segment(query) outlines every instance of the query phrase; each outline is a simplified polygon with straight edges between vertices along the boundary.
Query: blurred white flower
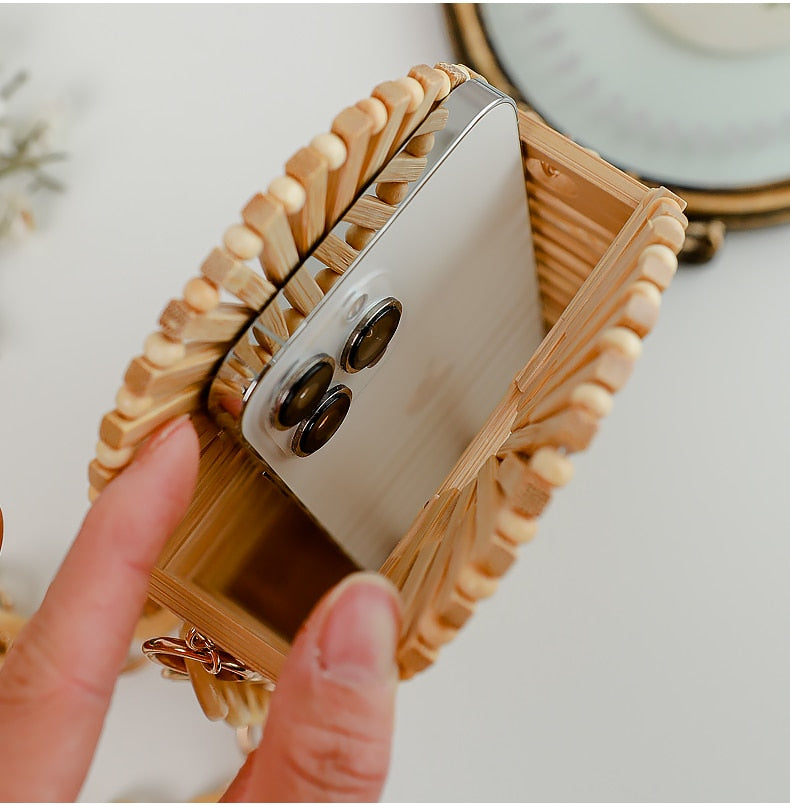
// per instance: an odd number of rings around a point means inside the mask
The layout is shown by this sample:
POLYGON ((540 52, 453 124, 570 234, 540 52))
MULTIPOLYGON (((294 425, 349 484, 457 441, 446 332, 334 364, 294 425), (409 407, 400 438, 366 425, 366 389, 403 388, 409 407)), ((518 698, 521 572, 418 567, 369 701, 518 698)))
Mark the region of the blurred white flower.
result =
POLYGON ((11 155, 15 148, 14 140, 10 126, 8 126, 1 121, 0 122, 0 158, 11 155))
POLYGON ((8 182, 0 186, 0 238, 6 238, 15 241, 20 241, 35 227, 35 223, 30 196, 12 183, 8 182))
POLYGON ((25 82, 26 74, 19 73, 4 83, 0 80, 0 239, 21 240, 35 225, 31 195, 40 190, 60 190, 60 183, 49 172, 49 166, 64 157, 58 150, 63 118, 62 110, 53 104, 45 105, 34 117, 15 115, 12 106, 13 96, 25 82))

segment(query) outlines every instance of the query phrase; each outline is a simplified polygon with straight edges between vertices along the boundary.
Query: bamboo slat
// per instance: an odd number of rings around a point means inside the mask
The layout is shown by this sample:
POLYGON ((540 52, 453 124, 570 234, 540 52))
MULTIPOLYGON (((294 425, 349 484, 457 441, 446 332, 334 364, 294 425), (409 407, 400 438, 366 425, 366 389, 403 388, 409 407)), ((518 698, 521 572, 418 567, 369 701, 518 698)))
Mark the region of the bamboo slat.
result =
POLYGON ((527 459, 521 457, 515 453, 509 453, 503 459, 498 469, 497 480, 504 493, 508 506, 521 515, 531 518, 538 517, 543 511, 550 500, 552 487, 547 481, 534 470, 527 459))
POLYGON ((196 312, 184 300, 175 299, 170 302, 161 316, 160 325, 164 334, 172 340, 206 342, 227 342, 233 339, 245 326, 254 314, 254 310, 246 306, 229 303, 220 304, 212 311, 204 313, 196 312))
POLYGON ((363 195, 348 212, 345 217, 345 221, 368 229, 379 230, 387 223, 397 208, 386 203, 374 195, 363 195))
POLYGON ((360 183, 368 146, 372 134, 373 122, 369 116, 356 107, 348 107, 335 118, 332 125, 332 132, 342 139, 347 149, 347 157, 342 166, 329 173, 326 206, 326 222, 328 228, 334 225, 353 201, 360 183))
POLYGON ((90 463, 88 469, 88 476, 90 485, 95 489, 100 492, 117 476, 116 472, 101 465, 95 458, 90 463))
POLYGON ((383 129, 369 141, 362 169, 360 186, 366 185, 382 166, 390 149, 396 138, 410 101, 411 97, 407 89, 400 83, 396 81, 387 81, 375 87, 371 96, 382 102, 387 110, 387 121, 383 129))
POLYGON ((311 312, 323 297, 323 293, 306 266, 302 264, 293 274, 284 285, 282 290, 285 297, 291 305, 305 316, 311 312))
POLYGON ((263 349, 273 356, 282 346, 282 342, 288 339, 289 334, 282 310, 277 299, 273 299, 259 315, 253 327, 253 335, 263 349), (258 328, 258 323, 264 328, 258 328))
POLYGON ((100 438, 113 449, 117 449, 138 444, 155 429, 175 417, 193 411, 201 401, 204 385, 199 383, 185 389, 178 394, 154 403, 153 407, 144 415, 136 419, 128 420, 123 418, 114 411, 105 415, 100 427, 100 438))
POLYGON ((413 182, 419 179, 422 175, 427 165, 427 158, 423 156, 414 156, 405 152, 402 152, 387 163, 383 169, 376 175, 376 182, 413 182))
POLYGON ((597 430, 598 422, 594 415, 584 408, 571 406, 569 408, 542 421, 531 420, 529 424, 514 431, 501 447, 500 453, 517 452, 529 455, 542 446, 552 446, 562 448, 570 452, 577 452, 587 448, 597 430))
POLYGON ((260 235, 264 242, 264 249, 260 261, 267 278, 277 287, 282 285, 299 260, 299 256, 284 206, 271 195, 258 193, 247 204, 242 212, 242 217, 246 225, 260 235))
POLYGON ((439 107, 430 113, 422 124, 413 133, 412 137, 416 137, 427 134, 434 133, 441 131, 445 128, 449 117, 449 113, 447 109, 443 107, 439 107))
POLYGON ((312 147, 305 147, 298 151, 286 164, 286 173, 300 183, 306 192, 306 202, 299 212, 288 217, 298 253, 303 258, 324 232, 327 188, 328 180, 328 164, 326 159, 319 151, 312 147))
POLYGON ((201 267, 202 274, 216 284, 235 296, 250 308, 258 310, 264 306, 276 293, 276 287, 260 273, 256 272, 247 265, 221 249, 215 248, 201 267))
POLYGON ((408 76, 418 82, 422 89, 422 98, 416 108, 406 113, 402 120, 396 136, 388 151, 387 157, 391 158, 406 139, 424 119, 445 87, 446 83, 446 74, 442 71, 427 65, 418 65, 410 70, 408 76))
MULTIPOLYGON (((443 579, 433 599, 431 609, 437 619, 457 629, 463 626, 474 613, 477 598, 461 592, 459 588, 463 569, 468 566, 475 534, 476 510, 476 480, 466 485, 454 514, 457 518, 452 525, 454 540, 454 547, 443 579)), ((483 573, 472 573, 481 579, 483 573)), ((478 594, 476 589, 473 594, 478 594)))
POLYGON ((227 343, 193 343, 188 346, 185 357, 167 368, 158 368, 144 357, 138 357, 132 360, 125 374, 124 381, 129 390, 137 395, 159 397, 174 393, 201 380, 207 380, 218 363, 227 350, 227 343))
POLYGON ((530 423, 534 412, 541 402, 546 401, 550 409, 553 401, 570 398, 576 388, 585 383, 595 383, 610 392, 616 392, 621 389, 631 375, 634 365, 634 359, 613 348, 604 348, 594 359, 580 366, 573 374, 547 380, 543 388, 538 388, 525 398, 525 402, 512 421, 513 430, 519 429, 530 423))
POLYGON ((499 511, 504 504, 504 497, 497 480, 499 460, 492 456, 483 465, 478 473, 476 488, 477 493, 475 531, 475 535, 468 562, 490 577, 500 578, 515 561, 517 555, 515 547, 511 543, 504 541, 496 532, 496 525, 499 511))
POLYGON ((336 273, 341 274, 347 270, 356 258, 358 254, 357 250, 341 239, 335 233, 330 233, 322 241, 313 254, 319 260, 336 273))

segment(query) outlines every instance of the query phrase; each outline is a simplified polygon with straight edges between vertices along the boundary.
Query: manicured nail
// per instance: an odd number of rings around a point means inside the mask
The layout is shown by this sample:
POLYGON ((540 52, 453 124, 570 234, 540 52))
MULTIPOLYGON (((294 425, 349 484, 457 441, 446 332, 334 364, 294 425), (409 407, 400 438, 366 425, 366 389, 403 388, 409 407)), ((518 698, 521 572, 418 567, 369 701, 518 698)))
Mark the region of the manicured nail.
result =
POLYGON ((136 453, 133 463, 139 463, 156 451, 161 446, 175 433, 186 424, 189 419, 189 414, 184 414, 165 424, 152 434, 140 449, 136 453))
POLYGON ((343 583, 326 605, 327 611, 318 635, 319 664, 333 679, 350 684, 373 684, 394 680, 396 676, 395 654, 400 630, 400 605, 397 592, 387 580, 377 575, 364 573, 352 576, 343 583))

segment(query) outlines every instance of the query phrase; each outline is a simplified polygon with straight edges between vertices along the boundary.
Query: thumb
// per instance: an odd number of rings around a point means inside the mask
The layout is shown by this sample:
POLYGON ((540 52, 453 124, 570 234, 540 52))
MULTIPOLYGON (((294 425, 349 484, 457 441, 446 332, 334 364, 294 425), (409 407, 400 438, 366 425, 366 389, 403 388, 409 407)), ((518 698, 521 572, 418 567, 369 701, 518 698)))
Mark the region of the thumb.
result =
POLYGON ((249 758, 223 799, 235 801, 315 802, 326 801, 377 801, 388 772, 398 676, 395 655, 400 627, 400 600, 396 589, 385 578, 367 572, 349 576, 321 601, 303 627, 284 666, 271 707, 261 743, 249 758))

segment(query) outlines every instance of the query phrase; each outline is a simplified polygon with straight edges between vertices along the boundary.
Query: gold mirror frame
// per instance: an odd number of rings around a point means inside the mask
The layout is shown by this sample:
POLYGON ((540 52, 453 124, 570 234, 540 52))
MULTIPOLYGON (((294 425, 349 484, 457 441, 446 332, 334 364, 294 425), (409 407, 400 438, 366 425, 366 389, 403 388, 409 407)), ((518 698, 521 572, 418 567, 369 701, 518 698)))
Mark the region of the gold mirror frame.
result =
MULTIPOLYGON (((648 178, 635 177, 649 186, 666 185, 688 202, 687 212, 692 220, 681 258, 689 262, 699 263, 709 260, 715 253, 723 238, 725 227, 736 230, 757 228, 790 221, 790 181, 786 181, 731 190, 707 190, 685 187, 648 178)), ((479 4, 446 4, 444 8, 451 40, 459 60, 486 76, 488 81, 515 99, 522 108, 536 112, 520 89, 516 86, 499 60, 479 13, 479 4)))

